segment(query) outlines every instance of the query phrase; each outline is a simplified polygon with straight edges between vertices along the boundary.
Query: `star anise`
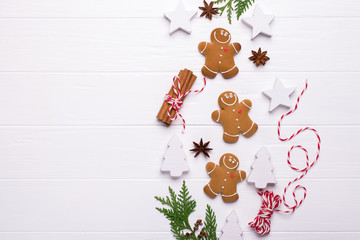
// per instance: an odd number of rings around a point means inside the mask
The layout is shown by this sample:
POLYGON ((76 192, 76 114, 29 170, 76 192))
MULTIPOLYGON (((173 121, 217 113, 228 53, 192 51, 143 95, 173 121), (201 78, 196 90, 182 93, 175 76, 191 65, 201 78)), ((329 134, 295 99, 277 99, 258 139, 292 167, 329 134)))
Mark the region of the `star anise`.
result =
POLYGON ((257 67, 261 64, 264 65, 267 63, 265 62, 271 59, 267 56, 266 57, 267 51, 262 52, 260 47, 258 51, 258 52, 252 50, 252 54, 254 55, 248 58, 252 61, 253 61, 254 65, 255 63, 257 67))
POLYGON ((193 142, 193 143, 195 147, 196 148, 191 149, 190 151, 196 152, 195 156, 193 157, 197 157, 200 153, 203 153, 205 156, 210 157, 210 154, 209 156, 208 151, 213 150, 212 148, 208 148, 208 144, 209 146, 210 141, 209 141, 205 143, 203 143, 203 141, 201 137, 200 143, 197 143, 193 142))
POLYGON ((203 11, 201 15, 199 16, 201 17, 205 16, 207 18, 211 20, 212 20, 212 15, 214 15, 218 14, 218 8, 213 8, 213 6, 214 2, 212 1, 211 0, 210 4, 206 4, 208 3, 204 0, 204 7, 199 7, 199 9, 203 11))

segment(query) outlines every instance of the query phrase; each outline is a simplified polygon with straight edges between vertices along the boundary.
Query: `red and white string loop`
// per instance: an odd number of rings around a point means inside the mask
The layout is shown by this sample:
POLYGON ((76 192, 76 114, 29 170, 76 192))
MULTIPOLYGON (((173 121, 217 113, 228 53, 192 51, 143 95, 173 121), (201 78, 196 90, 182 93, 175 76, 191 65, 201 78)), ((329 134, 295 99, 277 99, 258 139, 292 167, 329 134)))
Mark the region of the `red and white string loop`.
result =
POLYGON ((204 84, 202 88, 198 90, 190 90, 184 93, 182 93, 181 79, 177 76, 174 76, 173 81, 172 88, 176 97, 175 98, 171 96, 168 94, 165 95, 164 101, 171 105, 170 106, 167 112, 169 119, 173 121, 179 116, 182 119, 183 123, 183 128, 182 132, 186 131, 185 130, 185 124, 186 124, 185 120, 179 111, 183 103, 182 99, 189 94, 193 92, 195 93, 199 93, 203 91, 206 86, 206 78, 202 79, 204 80, 204 84), (172 109, 174 109, 176 113, 175 113, 174 117, 171 117, 171 113, 170 113, 172 109))
POLYGON ((282 116, 278 122, 277 134, 280 141, 289 141, 296 136, 302 132, 306 131, 310 131, 314 132, 317 138, 317 151, 315 159, 310 163, 308 150, 301 145, 294 145, 288 150, 287 157, 287 163, 290 168, 294 170, 302 173, 300 176, 290 181, 284 189, 282 198, 278 195, 276 195, 272 192, 267 190, 265 191, 259 190, 258 193, 263 198, 261 207, 257 217, 253 220, 255 221, 249 223, 250 227, 255 229, 256 232, 261 235, 267 235, 270 231, 270 223, 271 225, 270 217, 274 211, 285 213, 291 213, 302 204, 306 197, 307 191, 305 187, 301 185, 296 185, 292 192, 294 204, 292 205, 289 204, 286 199, 286 194, 289 187, 295 182, 303 178, 308 172, 311 167, 318 161, 320 154, 320 148, 321 140, 319 135, 316 129, 308 127, 302 128, 298 130, 289 137, 285 138, 281 137, 281 123, 284 118, 297 110, 299 102, 302 96, 306 90, 308 86, 307 79, 304 88, 298 97, 294 108, 282 116), (294 149, 298 149, 302 150, 305 154, 306 160, 304 168, 298 168, 293 165, 291 161, 291 153, 294 149), (284 210, 276 209, 282 202, 289 210, 284 210), (303 197, 297 198, 296 194, 299 190, 303 190, 303 197))
POLYGON ((253 221, 249 223, 250 227, 254 229, 260 235, 266 235, 270 232, 271 220, 270 220, 273 213, 275 209, 276 208, 280 205, 282 201, 281 196, 277 195, 276 195, 271 191, 266 190, 266 191, 259 190, 258 193, 262 198, 262 203, 258 214, 253 221))

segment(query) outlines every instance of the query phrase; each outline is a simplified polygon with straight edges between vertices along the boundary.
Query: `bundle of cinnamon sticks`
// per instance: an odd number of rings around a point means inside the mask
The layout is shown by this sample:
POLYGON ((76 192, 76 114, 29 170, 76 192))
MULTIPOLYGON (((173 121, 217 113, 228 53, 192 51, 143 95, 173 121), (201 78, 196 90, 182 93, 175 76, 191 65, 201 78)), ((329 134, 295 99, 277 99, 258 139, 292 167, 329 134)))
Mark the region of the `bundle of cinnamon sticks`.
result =
MULTIPOLYGON (((181 88, 181 93, 184 93, 190 90, 197 77, 198 76, 194 75, 192 71, 187 69, 185 69, 180 71, 178 77, 180 78, 181 88)), ((164 101, 158 113, 157 118, 168 125, 170 125, 172 122, 168 115, 168 109, 172 106, 168 103, 164 101)), ((174 94, 174 90, 171 86, 169 93, 167 94, 174 98, 176 97, 175 92, 174 94)), ((173 108, 172 110, 171 108, 170 115, 173 118, 175 116, 176 112, 173 108)), ((173 85, 179 90, 178 87, 178 78, 173 85)), ((183 101, 184 100, 186 96, 184 96, 184 97, 179 100, 183 101)))

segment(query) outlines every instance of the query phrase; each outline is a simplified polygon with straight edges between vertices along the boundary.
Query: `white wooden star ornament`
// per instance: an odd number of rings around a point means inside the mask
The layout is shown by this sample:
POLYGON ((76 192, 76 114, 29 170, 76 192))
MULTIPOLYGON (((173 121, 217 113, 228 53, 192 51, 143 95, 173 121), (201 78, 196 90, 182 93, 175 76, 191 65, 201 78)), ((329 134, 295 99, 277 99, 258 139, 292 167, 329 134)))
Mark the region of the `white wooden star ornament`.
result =
POLYGON ((260 34, 263 34, 270 37, 272 36, 272 32, 270 27, 270 23, 272 22, 275 17, 274 15, 270 15, 264 14, 259 5, 257 5, 255 9, 254 14, 252 17, 246 17, 241 19, 244 23, 252 28, 252 35, 251 39, 253 39, 260 34))
POLYGON ((191 26, 190 21, 197 13, 197 11, 189 11, 185 10, 184 6, 181 0, 179 3, 177 7, 174 11, 164 13, 165 18, 167 18, 170 22, 170 28, 169 33, 170 35, 176 31, 178 30, 182 30, 189 34, 191 33, 191 26))
POLYGON ((291 101, 289 96, 294 92, 295 88, 293 87, 289 88, 285 88, 283 84, 280 79, 277 78, 275 81, 274 87, 273 89, 265 90, 263 92, 266 96, 270 98, 270 105, 269 112, 273 111, 276 108, 281 105, 286 107, 290 107, 291 105, 291 101))

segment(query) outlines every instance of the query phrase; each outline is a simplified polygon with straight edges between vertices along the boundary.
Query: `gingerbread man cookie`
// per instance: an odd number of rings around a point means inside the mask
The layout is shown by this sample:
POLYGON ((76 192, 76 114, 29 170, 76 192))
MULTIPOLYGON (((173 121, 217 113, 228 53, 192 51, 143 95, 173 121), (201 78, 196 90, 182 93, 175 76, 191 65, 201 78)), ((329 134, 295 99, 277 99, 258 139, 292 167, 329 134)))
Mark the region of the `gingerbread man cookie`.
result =
POLYGON ((239 104, 237 95, 233 92, 229 91, 226 91, 219 96, 218 101, 219 105, 222 110, 217 110, 212 113, 212 118, 213 120, 222 124, 224 129, 223 138, 225 142, 233 143, 238 141, 240 132, 246 137, 250 137, 258 130, 258 125, 252 121, 248 115, 248 113, 252 106, 252 102, 247 99, 243 100, 239 104))
POLYGON ((237 190, 237 183, 242 181, 246 179, 246 172, 241 170, 236 170, 239 165, 239 161, 235 154, 227 153, 222 155, 218 165, 212 162, 207 163, 206 169, 211 178, 210 182, 204 186, 204 191, 209 197, 214 198, 220 193, 224 202, 232 202, 236 201, 239 197, 237 190))
POLYGON ((225 79, 233 77, 238 73, 238 69, 234 61, 234 57, 240 50, 242 46, 238 43, 230 43, 231 37, 230 33, 226 30, 222 28, 217 28, 212 31, 211 36, 211 43, 205 42, 199 43, 198 48, 201 53, 205 56, 205 64, 202 69, 202 74, 209 78, 215 78, 219 70, 225 79))

